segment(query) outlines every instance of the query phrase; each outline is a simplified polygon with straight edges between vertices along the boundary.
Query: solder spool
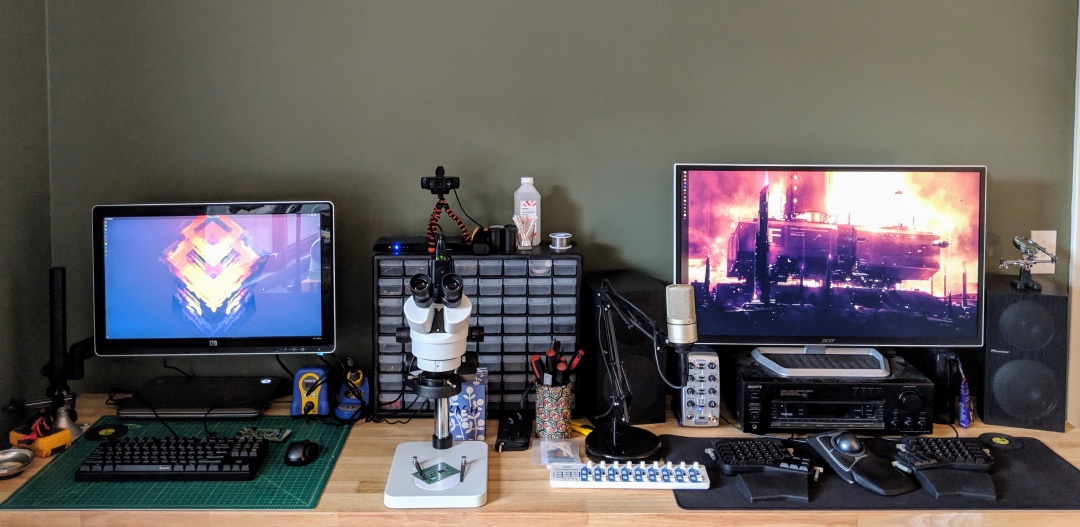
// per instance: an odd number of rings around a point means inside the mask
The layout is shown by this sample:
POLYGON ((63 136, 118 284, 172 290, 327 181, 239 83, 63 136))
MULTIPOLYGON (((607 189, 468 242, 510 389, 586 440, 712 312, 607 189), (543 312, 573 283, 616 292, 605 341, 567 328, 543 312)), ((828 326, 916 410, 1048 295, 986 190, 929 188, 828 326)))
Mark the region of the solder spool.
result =
POLYGON ((556 232, 549 235, 551 239, 550 249, 557 251, 565 250, 570 248, 570 242, 571 234, 564 232, 556 232))

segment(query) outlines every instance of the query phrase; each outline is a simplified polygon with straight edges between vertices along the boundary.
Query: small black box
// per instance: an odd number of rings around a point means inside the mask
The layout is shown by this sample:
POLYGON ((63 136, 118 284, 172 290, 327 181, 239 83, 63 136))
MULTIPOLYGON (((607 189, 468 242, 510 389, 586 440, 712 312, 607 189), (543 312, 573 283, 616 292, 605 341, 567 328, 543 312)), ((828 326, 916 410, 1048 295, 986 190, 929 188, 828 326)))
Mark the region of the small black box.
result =
MULTIPOLYGON (((666 283, 638 272, 629 270, 595 271, 584 274, 582 291, 581 348, 586 352, 578 376, 578 406, 593 423, 600 426, 610 421, 611 391, 607 370, 599 347, 597 322, 600 308, 599 296, 603 282, 607 281, 613 290, 643 312, 656 323, 663 324, 666 319, 666 283)), ((615 320, 615 337, 627 382, 633 394, 628 407, 630 424, 663 423, 666 419, 666 397, 670 391, 659 376, 652 341, 639 331, 629 328, 620 320, 615 320)))
POLYGON ((953 424, 958 417, 958 399, 960 391, 960 375, 959 358, 955 351, 935 348, 905 348, 897 352, 907 360, 934 383, 934 422, 942 424, 953 424))

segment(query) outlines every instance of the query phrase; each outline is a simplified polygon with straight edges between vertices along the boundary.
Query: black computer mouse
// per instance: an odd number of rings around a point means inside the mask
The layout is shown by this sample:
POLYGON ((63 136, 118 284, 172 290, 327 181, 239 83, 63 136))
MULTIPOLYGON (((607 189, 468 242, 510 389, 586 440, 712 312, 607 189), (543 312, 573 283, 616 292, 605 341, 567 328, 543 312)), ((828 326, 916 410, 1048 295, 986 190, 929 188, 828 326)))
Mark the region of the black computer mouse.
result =
POLYGON ((321 449, 320 445, 310 440, 295 441, 288 445, 284 460, 285 464, 291 466, 303 466, 308 464, 317 459, 320 453, 321 449))
POLYGON ((833 437, 833 444, 836 449, 842 452, 850 454, 857 454, 863 451, 863 445, 860 439, 853 433, 848 431, 844 431, 833 437))

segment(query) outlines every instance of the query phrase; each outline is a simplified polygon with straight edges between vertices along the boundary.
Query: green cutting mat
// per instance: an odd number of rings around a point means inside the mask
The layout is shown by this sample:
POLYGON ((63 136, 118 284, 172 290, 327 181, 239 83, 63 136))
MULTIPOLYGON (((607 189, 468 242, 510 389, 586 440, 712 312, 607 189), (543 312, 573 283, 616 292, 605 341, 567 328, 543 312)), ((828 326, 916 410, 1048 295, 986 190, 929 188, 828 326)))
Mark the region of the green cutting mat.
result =
MULTIPOLYGON (((0 509, 307 509, 315 508, 349 432, 351 427, 317 422, 309 419, 286 417, 260 417, 255 419, 233 420, 212 420, 205 422, 208 429, 219 434, 231 436, 244 427, 291 429, 292 433, 281 443, 271 442, 267 457, 254 480, 238 482, 75 482, 72 474, 98 443, 82 437, 78 438, 68 450, 59 454, 1 504, 0 509), (321 454, 317 460, 303 467, 291 467, 284 464, 283 459, 288 443, 307 438, 321 445, 321 454)), ((149 420, 121 420, 113 415, 100 419, 95 425, 122 423, 129 427, 127 434, 137 436, 158 436, 171 435, 160 422, 149 420)), ((203 420, 170 420, 169 425, 181 436, 205 437, 203 420)))

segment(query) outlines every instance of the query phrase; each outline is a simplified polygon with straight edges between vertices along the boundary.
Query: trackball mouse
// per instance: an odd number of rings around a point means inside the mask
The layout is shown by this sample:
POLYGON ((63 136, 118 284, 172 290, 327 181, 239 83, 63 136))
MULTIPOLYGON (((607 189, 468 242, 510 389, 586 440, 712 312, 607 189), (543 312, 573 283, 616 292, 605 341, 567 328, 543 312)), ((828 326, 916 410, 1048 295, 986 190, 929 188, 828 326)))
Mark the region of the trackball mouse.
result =
POLYGON ((846 431, 838 434, 833 438, 833 444, 836 449, 847 454, 856 454, 863 451, 863 445, 860 439, 850 432, 846 431))
POLYGON ((285 464, 291 466, 303 466, 308 464, 317 459, 320 453, 321 448, 319 444, 309 440, 302 440, 300 441, 295 441, 288 445, 284 460, 285 464))

